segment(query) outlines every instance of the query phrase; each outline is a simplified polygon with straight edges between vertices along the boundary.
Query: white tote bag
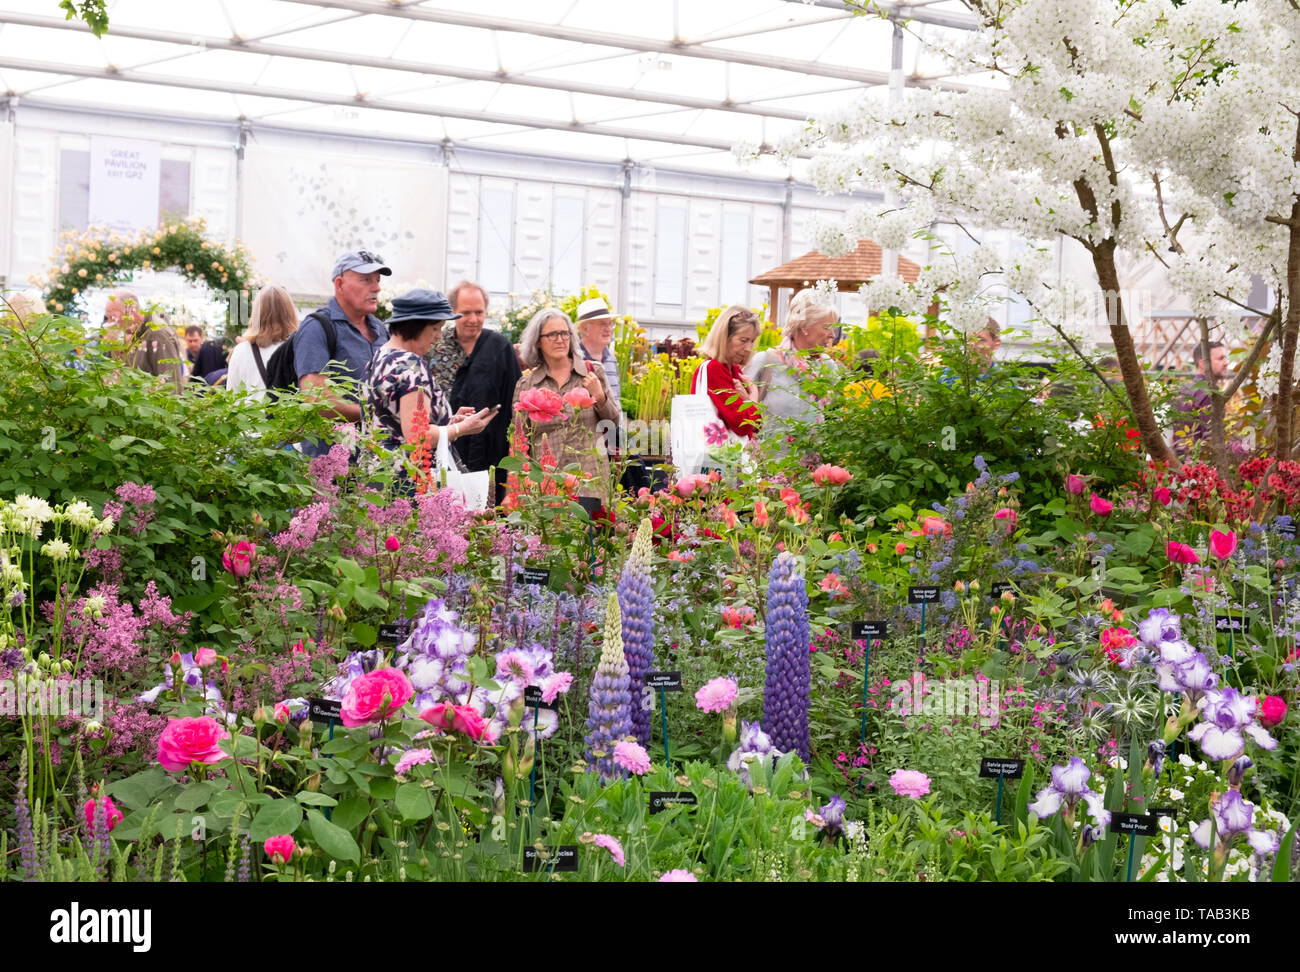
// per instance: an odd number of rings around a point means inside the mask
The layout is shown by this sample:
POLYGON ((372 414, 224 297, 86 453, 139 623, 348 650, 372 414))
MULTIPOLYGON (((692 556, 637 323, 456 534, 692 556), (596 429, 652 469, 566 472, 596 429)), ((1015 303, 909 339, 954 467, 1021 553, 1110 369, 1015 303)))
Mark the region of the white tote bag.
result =
MULTIPOLYGON (((702 362, 695 376, 692 394, 674 396, 671 403, 670 422, 670 445, 672 462, 680 476, 700 472, 709 465, 711 449, 704 428, 713 423, 725 426, 718 414, 715 405, 707 393, 707 362, 702 362)), ((726 429, 726 441, 723 446, 747 440, 726 429)))
POLYGON ((452 458, 449 442, 448 427, 441 427, 435 459, 440 481, 444 488, 454 489, 461 494, 466 508, 472 510, 482 510, 487 508, 490 479, 488 471, 461 473, 452 458))

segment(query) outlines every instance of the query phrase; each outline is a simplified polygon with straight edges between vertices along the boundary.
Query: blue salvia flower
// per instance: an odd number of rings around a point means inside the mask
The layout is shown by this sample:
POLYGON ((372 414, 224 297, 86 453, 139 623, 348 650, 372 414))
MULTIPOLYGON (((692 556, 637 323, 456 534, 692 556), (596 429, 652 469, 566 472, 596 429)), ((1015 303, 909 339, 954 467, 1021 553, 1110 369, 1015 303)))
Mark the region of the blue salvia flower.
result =
POLYGON ((22 770, 19 777, 15 810, 18 836, 20 848, 20 860, 24 881, 35 881, 37 877, 38 862, 29 804, 26 793, 27 787, 26 782, 25 761, 21 761, 22 770))
POLYGON ((810 694, 809 628, 807 612, 808 601, 803 574, 797 570, 795 557, 787 551, 779 554, 770 570, 766 620, 766 663, 763 720, 774 746, 784 752, 795 751, 807 762, 810 744, 808 713, 810 694))
MULTIPOLYGON (((629 690, 633 699, 640 699, 644 696, 645 678, 654 665, 654 602, 650 576, 652 524, 648 518, 643 517, 617 587, 622 623, 622 641, 629 674, 629 690)), ((646 705, 634 705, 632 709, 632 732, 640 746, 649 747, 651 739, 651 711, 646 705)))
POLYGON ((241 857, 237 875, 237 883, 248 883, 251 879, 251 845, 248 837, 244 835, 241 839, 241 857))
POLYGON ((593 677, 590 693, 586 740, 587 759, 605 781, 626 775, 626 771, 613 762, 615 744, 631 734, 632 727, 630 681, 622 643, 620 614, 617 595, 610 593, 607 610, 602 655, 593 677))

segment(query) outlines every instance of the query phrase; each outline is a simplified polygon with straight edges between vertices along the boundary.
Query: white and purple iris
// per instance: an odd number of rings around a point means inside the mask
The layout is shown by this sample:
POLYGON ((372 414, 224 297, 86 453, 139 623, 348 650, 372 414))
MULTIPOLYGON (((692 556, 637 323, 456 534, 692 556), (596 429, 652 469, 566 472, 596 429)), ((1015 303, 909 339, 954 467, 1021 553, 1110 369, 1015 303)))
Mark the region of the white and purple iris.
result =
MULTIPOLYGON (((188 652, 180 655, 180 669, 182 682, 187 688, 187 697, 190 689, 201 693, 204 701, 208 703, 204 714, 226 719, 227 724, 233 724, 237 717, 232 713, 226 713, 224 709, 224 699, 214 679, 208 679, 205 684, 203 677, 204 669, 197 664, 192 653, 188 652)), ((164 669, 164 681, 136 697, 137 701, 147 704, 153 704, 161 693, 173 689, 173 669, 169 666, 164 669)))
POLYGON ((1101 795, 1091 791, 1087 784, 1091 774, 1083 760, 1076 756, 1071 758, 1067 766, 1056 766, 1051 769, 1052 784, 1038 792, 1035 802, 1027 808, 1040 819, 1054 814, 1064 806, 1066 819, 1072 821, 1075 809, 1080 800, 1084 801, 1090 815, 1102 826, 1109 825, 1111 813, 1103 808, 1101 795))
POLYGON ((770 770, 774 760, 783 754, 773 746, 771 739, 762 729, 759 722, 749 722, 742 720, 741 731, 737 747, 732 753, 727 762, 728 769, 737 774, 745 785, 752 789, 753 782, 749 772, 749 765, 755 761, 765 762, 770 770))
POLYGON ((1210 848, 1212 829, 1220 851, 1225 851, 1235 836, 1244 834, 1254 853, 1261 856, 1276 854, 1281 836, 1274 830, 1257 830, 1253 827, 1255 806, 1245 801, 1238 790, 1231 788, 1211 803, 1211 816, 1192 830, 1191 835, 1198 845, 1206 849, 1210 848))
POLYGON ((1245 749, 1245 736, 1249 736, 1259 747, 1270 750, 1279 744, 1264 728, 1255 723, 1256 706, 1254 700, 1243 696, 1231 687, 1206 692, 1206 702, 1200 712, 1202 721, 1189 731, 1188 738, 1198 743, 1206 756, 1215 760, 1231 760, 1241 755, 1245 749))

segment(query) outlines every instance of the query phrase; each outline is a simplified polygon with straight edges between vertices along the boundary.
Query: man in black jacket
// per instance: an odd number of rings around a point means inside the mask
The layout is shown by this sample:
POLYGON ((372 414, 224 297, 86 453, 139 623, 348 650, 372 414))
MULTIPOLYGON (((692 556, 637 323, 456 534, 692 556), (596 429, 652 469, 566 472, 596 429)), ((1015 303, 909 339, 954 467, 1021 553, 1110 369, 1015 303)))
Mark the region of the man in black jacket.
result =
POLYGON ((459 440, 454 446, 469 471, 481 471, 496 466, 496 503, 504 497, 505 472, 498 465, 509 452, 509 437, 514 389, 522 373, 513 345, 502 333, 484 328, 489 296, 480 285, 464 280, 448 292, 453 311, 462 316, 446 328, 431 353, 434 376, 448 396, 453 410, 470 405, 477 410, 499 406, 500 410, 482 433, 459 440))

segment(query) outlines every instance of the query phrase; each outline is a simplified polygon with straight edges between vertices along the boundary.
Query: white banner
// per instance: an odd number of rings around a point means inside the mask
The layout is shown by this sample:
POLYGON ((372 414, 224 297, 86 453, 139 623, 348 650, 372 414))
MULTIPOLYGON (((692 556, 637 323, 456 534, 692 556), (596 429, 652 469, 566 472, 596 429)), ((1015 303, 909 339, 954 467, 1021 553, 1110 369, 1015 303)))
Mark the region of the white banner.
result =
POLYGON ((91 136, 88 223, 93 226, 103 226, 120 232, 133 233, 140 229, 151 229, 158 224, 160 184, 160 142, 91 136))

